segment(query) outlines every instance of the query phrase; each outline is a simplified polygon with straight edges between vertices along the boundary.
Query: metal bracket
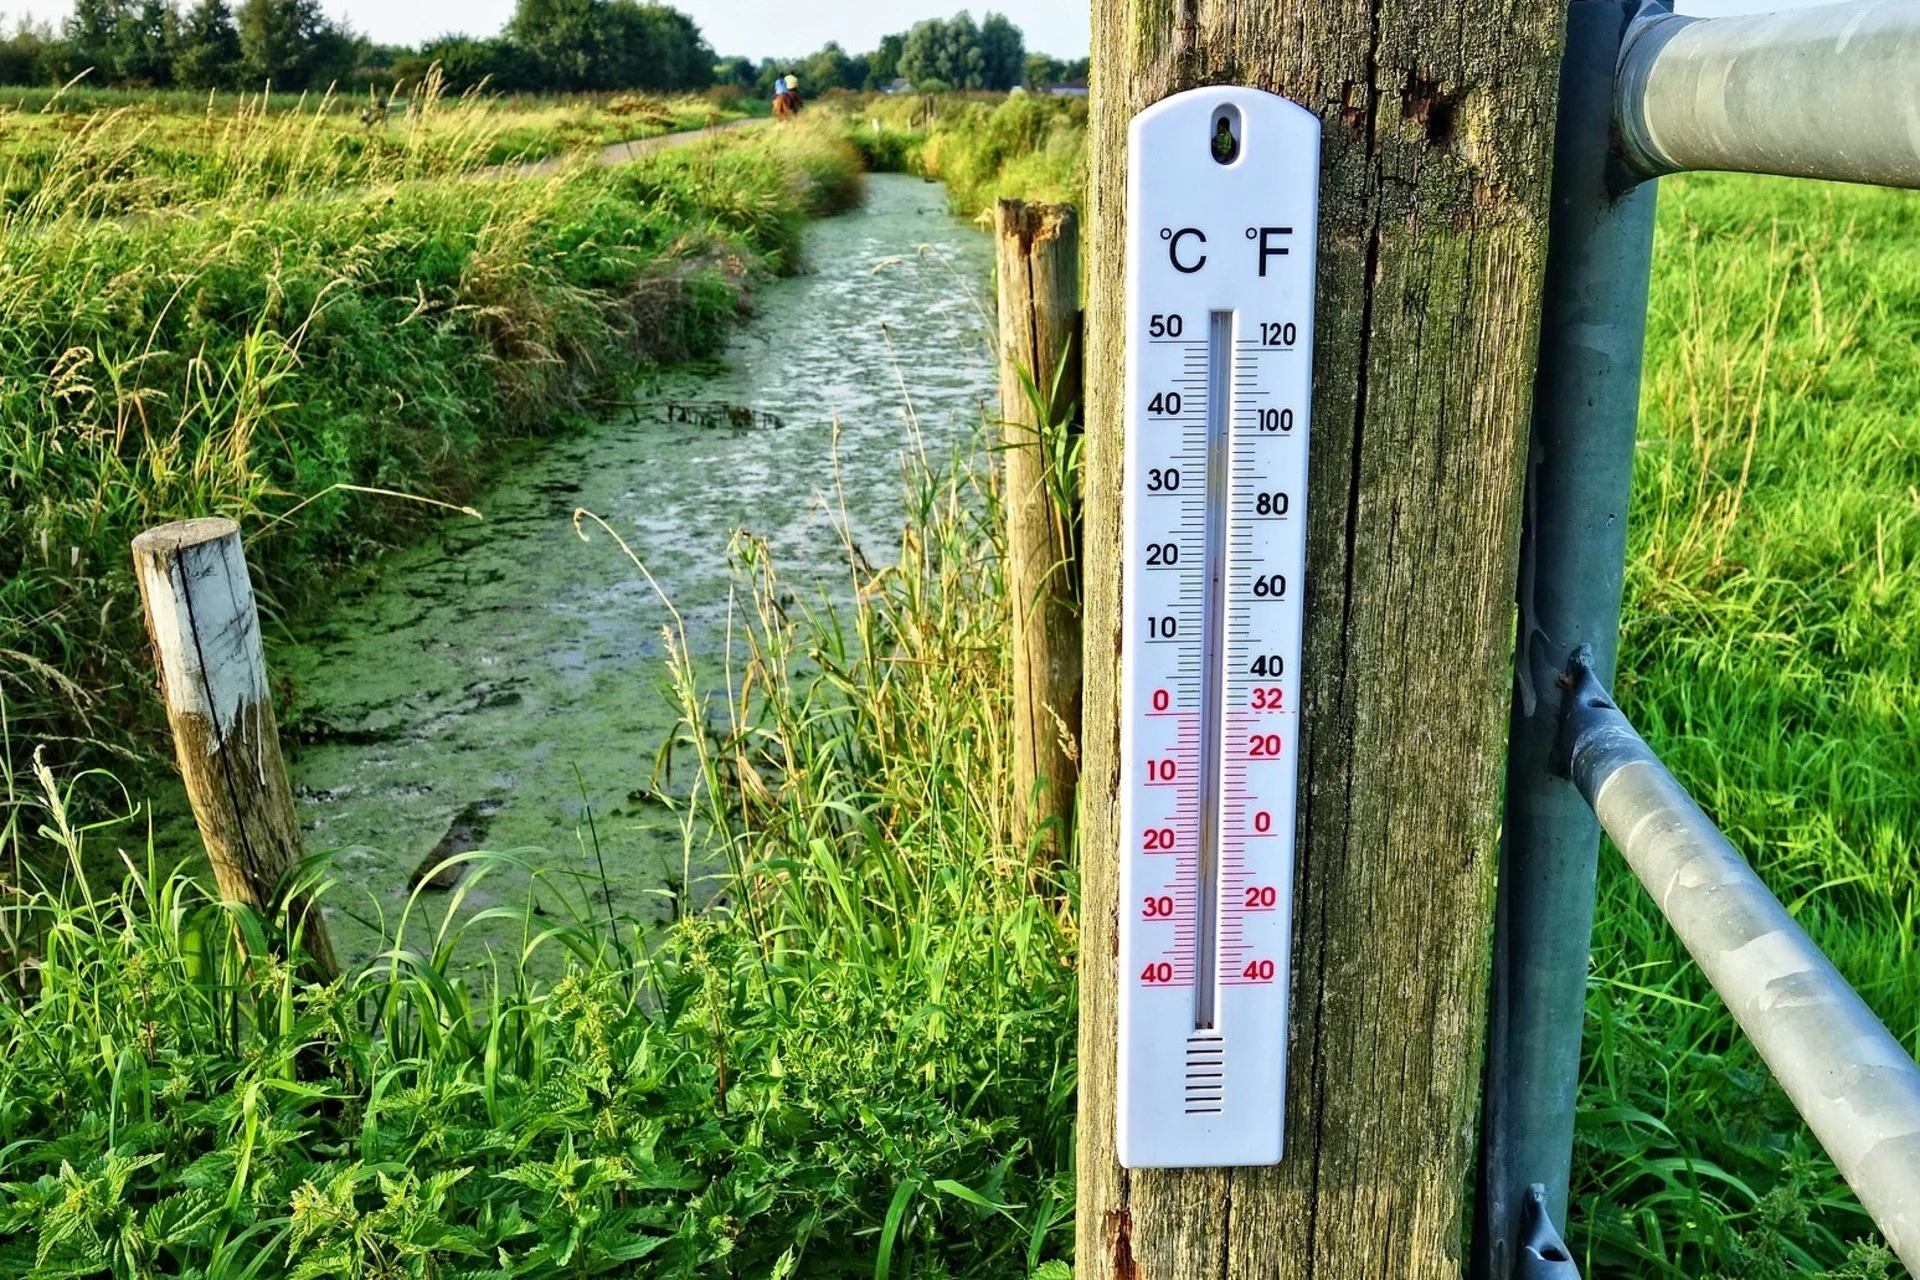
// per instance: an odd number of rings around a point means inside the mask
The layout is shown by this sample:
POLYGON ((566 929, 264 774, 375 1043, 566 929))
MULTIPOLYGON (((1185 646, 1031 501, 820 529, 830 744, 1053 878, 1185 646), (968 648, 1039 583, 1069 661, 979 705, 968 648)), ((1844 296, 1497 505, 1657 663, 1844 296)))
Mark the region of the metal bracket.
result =
POLYGON ((1580 1280, 1579 1270, 1550 1216, 1545 1185, 1536 1183, 1529 1186, 1522 1209, 1520 1242, 1512 1280, 1580 1280))

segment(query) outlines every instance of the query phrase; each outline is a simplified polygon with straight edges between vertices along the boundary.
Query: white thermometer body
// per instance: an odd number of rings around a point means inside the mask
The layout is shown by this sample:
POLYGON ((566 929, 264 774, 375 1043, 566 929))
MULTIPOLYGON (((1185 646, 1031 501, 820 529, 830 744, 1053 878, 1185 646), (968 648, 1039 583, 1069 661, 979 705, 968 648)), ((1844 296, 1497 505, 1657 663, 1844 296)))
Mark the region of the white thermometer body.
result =
POLYGON ((1131 122, 1128 201, 1123 623, 1118 1152, 1128 1168, 1275 1164, 1282 1154, 1294 847, 1320 123, 1310 111, 1262 91, 1222 86, 1180 93, 1145 110, 1131 122))

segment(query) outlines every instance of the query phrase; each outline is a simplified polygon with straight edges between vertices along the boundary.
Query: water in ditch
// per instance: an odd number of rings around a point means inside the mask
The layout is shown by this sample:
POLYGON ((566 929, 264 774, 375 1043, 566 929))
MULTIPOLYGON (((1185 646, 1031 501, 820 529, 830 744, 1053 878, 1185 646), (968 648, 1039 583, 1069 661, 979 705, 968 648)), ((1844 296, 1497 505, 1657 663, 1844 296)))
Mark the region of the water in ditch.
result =
MULTIPOLYGON (((902 513, 901 454, 919 442, 938 457, 977 438, 991 384, 990 237, 948 215, 942 188, 903 176, 873 176, 863 208, 809 229, 805 273, 760 287, 753 315, 717 362, 651 379, 630 414, 544 445, 476 501, 484 520, 449 518, 420 544, 387 560, 377 587, 342 601, 272 656, 291 684, 291 771, 311 850, 334 850, 328 924, 343 957, 364 959, 393 934, 412 898, 406 943, 425 946, 453 897, 440 890, 409 894, 409 879, 434 856, 472 847, 507 852, 544 875, 574 882, 574 900, 642 921, 668 917, 685 872, 678 816, 649 795, 656 754, 676 718, 664 691, 666 606, 608 536, 577 537, 574 509, 595 511, 628 543, 678 609, 697 660, 716 671, 728 624, 730 540, 737 529, 764 537, 789 588, 847 591, 840 494, 851 535, 870 558, 883 562, 897 545, 902 513)), ((495 870, 462 886, 459 919, 503 907, 463 954, 505 958, 521 937, 530 871, 495 870)))

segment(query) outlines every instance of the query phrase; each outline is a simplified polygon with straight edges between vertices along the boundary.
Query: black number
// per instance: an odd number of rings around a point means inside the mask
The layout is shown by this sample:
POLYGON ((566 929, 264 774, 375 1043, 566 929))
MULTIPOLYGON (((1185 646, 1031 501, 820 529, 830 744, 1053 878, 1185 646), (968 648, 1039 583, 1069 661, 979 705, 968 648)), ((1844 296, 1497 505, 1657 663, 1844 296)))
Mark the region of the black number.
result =
POLYGON ((1161 567, 1177 565, 1179 558, 1179 548, 1177 543, 1170 542, 1157 544, 1149 544, 1147 548, 1147 566, 1152 567, 1161 567))
POLYGON ((1182 405, 1182 398, 1179 392, 1164 392, 1155 395, 1148 405, 1149 413, 1158 416, 1176 416, 1180 414, 1182 405))
POLYGON ((1150 336, 1156 338, 1179 338, 1183 331, 1183 318, 1177 314, 1164 315, 1156 314, 1150 317, 1149 328, 1150 336))
POLYGON ((1293 347, 1297 336, 1297 326, 1292 322, 1277 323, 1264 321, 1261 325, 1261 343, 1266 346, 1285 347, 1293 347))
POLYGON ((1273 574, 1256 578, 1253 585, 1253 592, 1256 597, 1278 599, 1284 597, 1286 589, 1286 579, 1281 574, 1273 574))
POLYGON ((1177 619, 1171 615, 1159 617, 1149 617, 1149 639, 1170 639, 1175 637, 1177 633, 1177 619))
POLYGON ((1255 658, 1251 666, 1250 673, 1257 677, 1280 678, 1284 672, 1284 662, 1280 655, 1262 655, 1255 658))
POLYGON ((1289 498, 1285 492, 1263 492, 1256 496, 1256 515, 1269 516, 1285 516, 1289 509, 1289 498))
POLYGON ((1156 492, 1167 491, 1177 491, 1180 486, 1180 471, 1176 468, 1159 469, 1154 467, 1148 471, 1148 490, 1156 492))
POLYGON ((1294 425, 1294 412, 1290 409, 1269 409, 1260 410, 1258 420, 1259 429, 1266 432, 1290 432, 1294 425))

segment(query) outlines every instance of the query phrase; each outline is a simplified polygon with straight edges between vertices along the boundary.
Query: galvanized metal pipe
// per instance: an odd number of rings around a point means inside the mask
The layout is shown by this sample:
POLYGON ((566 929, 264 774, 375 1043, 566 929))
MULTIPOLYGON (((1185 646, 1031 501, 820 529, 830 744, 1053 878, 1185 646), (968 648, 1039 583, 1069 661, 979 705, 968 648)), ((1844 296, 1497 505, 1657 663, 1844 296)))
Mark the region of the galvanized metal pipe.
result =
POLYGON ((1576 646, 1592 645, 1604 673, 1611 673, 1619 622, 1653 231, 1655 187, 1649 183, 1618 195, 1608 179, 1616 58, 1640 0, 1575 0, 1569 5, 1556 136, 1549 236, 1517 592, 1518 625, 1496 916, 1472 1266, 1474 1280, 1508 1280, 1527 1259, 1523 1241, 1532 1187, 1541 1187, 1540 1216, 1565 1221, 1574 1130, 1599 836, 1593 812, 1552 760, 1561 711, 1558 680, 1576 646))
POLYGON ((1569 668, 1571 687, 1562 742, 1572 777, 1640 880, 1911 1274, 1920 1276, 1920 1069, 1690 797, 1617 709, 1583 653, 1569 668))
POLYGON ((1623 161, 1640 178, 1688 170, 1730 170, 1920 188, 1920 5, 1911 0, 1856 0, 1848 3, 1754 16, 1698 19, 1662 14, 1638 22, 1622 52, 1616 110, 1623 161))

